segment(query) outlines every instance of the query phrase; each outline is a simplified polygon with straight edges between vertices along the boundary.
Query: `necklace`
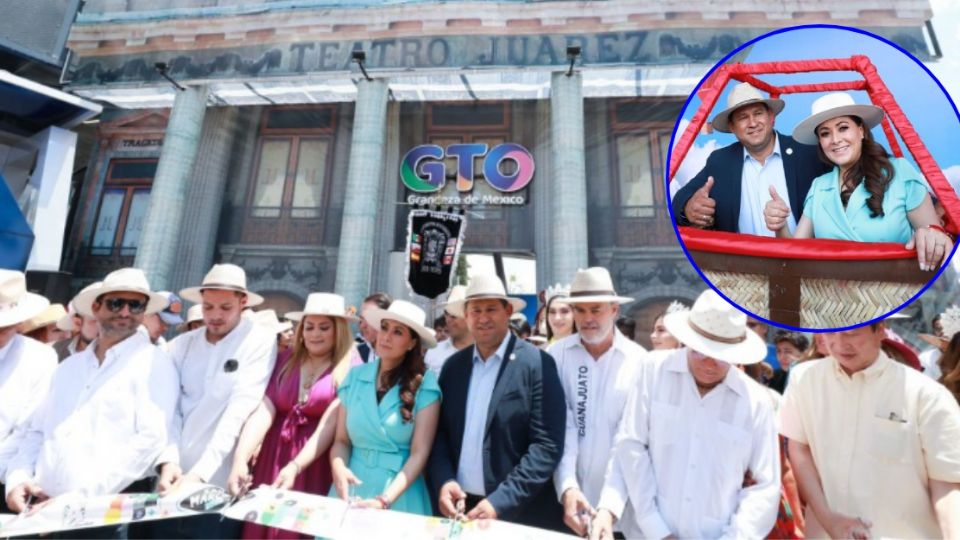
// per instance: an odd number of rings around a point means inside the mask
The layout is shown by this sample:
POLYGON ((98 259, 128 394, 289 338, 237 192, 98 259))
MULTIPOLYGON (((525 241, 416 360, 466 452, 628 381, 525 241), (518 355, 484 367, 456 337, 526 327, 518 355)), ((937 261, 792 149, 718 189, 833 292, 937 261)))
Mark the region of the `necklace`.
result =
POLYGON ((318 379, 326 370, 330 363, 328 359, 319 363, 312 365, 313 369, 308 369, 308 362, 301 363, 301 383, 298 394, 298 400, 301 405, 308 401, 311 389, 318 379))

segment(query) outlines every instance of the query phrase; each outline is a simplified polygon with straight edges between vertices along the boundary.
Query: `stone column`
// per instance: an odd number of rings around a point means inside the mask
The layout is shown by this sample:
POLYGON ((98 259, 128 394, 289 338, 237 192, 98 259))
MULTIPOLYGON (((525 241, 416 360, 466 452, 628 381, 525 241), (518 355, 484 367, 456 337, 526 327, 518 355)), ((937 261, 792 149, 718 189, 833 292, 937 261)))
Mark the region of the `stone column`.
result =
POLYGON ((144 270, 153 290, 169 289, 174 268, 181 263, 177 258, 188 189, 192 181, 202 181, 202 178, 194 178, 193 171, 199 147, 206 108, 208 89, 204 85, 178 92, 168 121, 161 153, 150 196, 150 203, 133 266, 144 270))
POLYGON ((198 152, 192 174, 198 181, 188 183, 187 196, 183 204, 183 223, 180 233, 179 248, 176 253, 177 264, 172 268, 168 287, 175 292, 183 288, 198 285, 213 263, 231 163, 236 157, 233 150, 240 127, 240 107, 218 107, 209 111, 205 120, 198 152))
POLYGON ((576 73, 569 77, 561 71, 552 74, 550 106, 551 180, 552 186, 549 192, 550 204, 550 256, 543 262, 549 265, 546 286, 557 282, 570 283, 578 268, 586 268, 588 263, 587 208, 585 162, 584 119, 581 75, 576 73))
POLYGON ((383 173, 388 87, 387 80, 378 79, 373 81, 359 80, 355 112, 340 240, 338 249, 335 291, 344 297, 349 305, 359 306, 361 301, 370 291, 374 251, 378 246, 377 235, 392 234, 392 231, 377 230, 378 212, 381 202, 380 184, 383 173))

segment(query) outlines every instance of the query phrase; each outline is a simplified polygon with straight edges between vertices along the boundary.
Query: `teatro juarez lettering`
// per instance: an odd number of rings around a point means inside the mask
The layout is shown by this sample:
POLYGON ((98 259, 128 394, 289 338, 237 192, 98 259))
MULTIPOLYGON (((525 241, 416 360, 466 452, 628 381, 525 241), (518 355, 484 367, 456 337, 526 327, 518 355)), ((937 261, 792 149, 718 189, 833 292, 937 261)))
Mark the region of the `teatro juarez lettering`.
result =
POLYGON ((526 198, 521 191, 532 181, 535 170, 533 155, 524 147, 515 143, 503 143, 492 148, 482 143, 449 144, 445 149, 436 145, 420 145, 408 151, 402 159, 400 177, 405 186, 414 193, 407 197, 408 204, 473 205, 521 205, 526 203, 526 198), (447 183, 447 171, 444 158, 453 158, 457 164, 456 181, 457 195, 427 195, 441 191, 447 183), (502 194, 492 195, 488 194, 480 195, 472 194, 476 176, 475 161, 481 158, 482 179, 502 194), (515 172, 504 173, 503 164, 507 161, 514 162, 515 172))

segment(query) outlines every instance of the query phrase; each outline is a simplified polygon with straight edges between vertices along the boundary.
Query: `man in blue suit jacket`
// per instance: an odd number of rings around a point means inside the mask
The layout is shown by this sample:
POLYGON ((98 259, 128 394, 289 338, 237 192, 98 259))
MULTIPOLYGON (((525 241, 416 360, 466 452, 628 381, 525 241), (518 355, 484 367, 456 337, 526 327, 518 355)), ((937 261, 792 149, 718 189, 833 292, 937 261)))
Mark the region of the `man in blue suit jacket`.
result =
POLYGON ((562 457, 566 419, 565 400, 553 357, 509 333, 509 315, 524 305, 521 300, 507 297, 503 285, 496 276, 476 276, 467 288, 465 300, 447 305, 447 309, 456 315, 465 311, 467 323, 476 341, 474 345, 456 353, 447 360, 441 372, 439 383, 444 396, 438 428, 429 463, 429 481, 438 498, 438 509, 443 516, 454 517, 461 503, 468 519, 499 519, 527 525, 558 530, 562 528, 562 509, 556 499, 552 476, 562 457))
POLYGON ((711 123, 715 130, 734 134, 739 141, 710 153, 704 168, 675 195, 672 202, 676 224, 723 231, 773 236, 763 223, 763 209, 770 196, 770 187, 775 188, 780 195, 787 194, 792 213, 791 231, 799 220, 808 190, 814 179, 830 170, 831 166, 820 160, 815 146, 801 144, 774 130, 775 116, 784 108, 784 101, 777 99, 764 99, 758 91, 747 83, 740 83, 728 95, 728 108, 715 116, 711 123))

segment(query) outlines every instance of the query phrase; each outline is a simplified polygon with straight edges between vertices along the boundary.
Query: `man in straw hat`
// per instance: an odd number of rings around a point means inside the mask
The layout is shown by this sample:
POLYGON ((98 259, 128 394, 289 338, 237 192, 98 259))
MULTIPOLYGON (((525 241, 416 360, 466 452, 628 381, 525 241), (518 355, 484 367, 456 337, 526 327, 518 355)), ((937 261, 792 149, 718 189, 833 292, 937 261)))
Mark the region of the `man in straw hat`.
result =
MULTIPOLYGON (((151 482, 141 480, 151 474, 157 457, 167 441, 177 401, 179 383, 169 358, 137 330, 145 313, 155 313, 166 307, 166 299, 151 291, 144 273, 140 269, 124 268, 110 273, 99 287, 77 296, 75 300, 78 311, 92 313, 97 319, 101 330, 100 335, 88 348, 66 359, 55 372, 47 397, 34 416, 7 473, 7 503, 13 511, 23 511, 31 497, 44 498, 75 492, 91 496, 130 491, 150 491, 151 482)), ((86 537, 114 534, 115 526, 76 535, 86 537)))
POLYGON ((780 467, 777 431, 769 391, 730 364, 752 364, 762 360, 767 350, 762 340, 746 327, 746 316, 711 289, 701 294, 689 312, 672 313, 663 317, 667 330, 684 346, 680 349, 654 352, 641 365, 638 380, 628 400, 606 476, 591 538, 609 538, 613 519, 619 518, 626 538, 662 538, 666 537, 715 538, 724 537, 765 538, 775 524, 780 500, 780 467), (634 515, 632 520, 621 519, 628 503, 634 515), (754 482, 744 488, 747 476, 754 482))
POLYGON ((831 356, 818 361, 806 362, 793 368, 780 411, 781 433, 788 438, 788 454, 806 505, 807 537, 859 538, 876 537, 927 538, 960 538, 960 408, 948 390, 914 369, 891 360, 881 349, 886 332, 884 321, 825 335, 831 356))
MULTIPOLYGON (((27 292, 25 275, 21 272, 0 268, 0 490, 4 487, 4 479, 10 461, 16 453, 29 419, 45 397, 57 365, 56 355, 50 347, 19 334, 18 330, 24 322, 42 312, 50 304, 45 297, 27 292)), ((0 502, 0 513, 7 513, 5 500, 0 502)))
POLYGON ((634 300, 616 293, 609 273, 605 268, 596 267, 578 271, 571 284, 569 297, 564 301, 572 307, 577 332, 551 345, 547 351, 558 363, 567 407, 564 453, 554 477, 557 492, 564 509, 564 523, 580 536, 586 535, 596 506, 599 501, 606 467, 618 425, 622 416, 629 392, 634 387, 637 369, 646 352, 642 347, 623 335, 616 327, 621 305, 634 300))
MULTIPOLYGON (((71 301, 68 305, 68 314, 57 322, 58 327, 65 331, 71 333, 69 337, 54 344, 53 347, 61 362, 71 355, 84 350, 99 334, 99 328, 96 317, 89 313, 81 313, 77 311, 75 303, 71 301)), ((91 284, 81 290, 80 294, 92 289, 101 285, 99 281, 91 284)))
POLYGON ((456 285, 450 290, 445 307, 443 316, 445 320, 448 339, 438 342, 437 346, 427 351, 425 358, 425 363, 427 367, 439 376, 443 365, 451 355, 473 344, 473 338, 463 316, 462 310, 454 314, 449 307, 452 303, 457 303, 465 297, 466 286, 456 285))
POLYGON ((444 400, 429 467, 431 483, 438 496, 438 510, 445 516, 454 518, 462 507, 468 519, 499 519, 556 530, 562 527, 561 509, 555 498, 551 477, 563 453, 565 414, 563 393, 553 357, 509 333, 509 316, 524 308, 524 301, 507 296, 502 282, 495 275, 475 275, 467 287, 463 299, 448 304, 447 309, 453 313, 463 312, 476 343, 450 356, 442 369, 439 381, 444 400))
MULTIPOLYGON (((226 488, 236 442, 245 421, 262 400, 276 357, 276 334, 242 314, 244 308, 261 304, 264 298, 248 290, 244 269, 232 264, 217 264, 207 273, 201 285, 180 291, 180 297, 203 306, 204 327, 182 334, 169 343, 169 353, 179 373, 181 386, 180 407, 182 429, 160 457, 161 468, 158 490, 163 494, 180 484, 203 482, 226 488)), ((159 537, 179 537, 183 536, 227 538, 239 536, 240 523, 208 515, 158 522, 153 531, 159 537)))
POLYGON ((775 117, 785 107, 781 99, 765 99, 757 89, 747 83, 741 83, 732 88, 727 99, 727 107, 713 118, 710 125, 717 131, 734 134, 739 141, 711 153, 703 169, 676 193, 672 201, 674 216, 678 224, 724 231, 769 236, 774 236, 764 221, 764 207, 771 198, 769 189, 772 185, 780 193, 787 193, 792 211, 789 221, 790 232, 796 228, 806 195, 814 178, 831 169, 817 158, 816 147, 801 144, 774 130, 775 117))

